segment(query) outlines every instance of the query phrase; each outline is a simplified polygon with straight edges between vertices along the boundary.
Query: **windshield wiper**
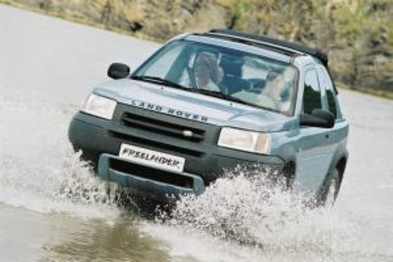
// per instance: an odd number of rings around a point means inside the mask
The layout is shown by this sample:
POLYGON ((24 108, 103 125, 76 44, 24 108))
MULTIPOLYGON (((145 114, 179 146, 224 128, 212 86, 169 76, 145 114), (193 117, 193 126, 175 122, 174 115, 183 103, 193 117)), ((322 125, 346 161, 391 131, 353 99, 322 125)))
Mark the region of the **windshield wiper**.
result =
POLYGON ((177 83, 160 77, 152 76, 133 76, 132 79, 162 84, 168 86, 177 88, 185 90, 192 92, 203 94, 220 98, 228 100, 245 104, 252 105, 240 99, 230 96, 218 91, 214 91, 205 89, 193 88, 189 88, 181 85, 177 83))
POLYGON ((190 90, 190 88, 183 86, 177 83, 160 77, 150 76, 134 76, 130 79, 145 81, 147 82, 151 82, 161 84, 167 86, 185 90, 190 90))
POLYGON ((219 91, 214 91, 205 89, 195 88, 191 88, 181 85, 177 83, 160 77, 152 76, 148 76, 142 75, 144 76, 135 76, 131 77, 131 79, 144 81, 149 82, 156 83, 175 88, 191 92, 193 92, 206 95, 211 96, 238 103, 254 107, 256 107, 271 111, 276 111, 272 109, 263 107, 243 100, 226 94, 219 91))
POLYGON ((193 88, 190 90, 197 93, 199 93, 216 97, 226 100, 243 104, 255 107, 256 105, 243 100, 229 95, 223 93, 219 91, 214 91, 205 89, 201 89, 193 88))
POLYGON ((215 91, 204 89, 202 89, 192 88, 190 91, 203 94, 212 96, 224 99, 230 101, 235 102, 246 105, 259 108, 266 110, 275 112, 282 113, 281 111, 266 107, 265 107, 251 103, 230 95, 228 95, 219 91, 215 91))

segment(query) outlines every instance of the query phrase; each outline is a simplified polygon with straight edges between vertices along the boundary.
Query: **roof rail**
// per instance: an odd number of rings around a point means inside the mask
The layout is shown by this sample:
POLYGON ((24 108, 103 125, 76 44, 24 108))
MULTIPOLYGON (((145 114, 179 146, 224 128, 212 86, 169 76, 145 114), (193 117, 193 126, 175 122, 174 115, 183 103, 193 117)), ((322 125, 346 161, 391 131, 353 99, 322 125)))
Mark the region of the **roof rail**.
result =
POLYGON ((245 38, 251 40, 267 43, 273 45, 273 47, 278 48, 282 47, 285 51, 291 50, 310 55, 317 58, 327 67, 328 65, 328 58, 327 54, 318 49, 310 48, 293 42, 275 39, 266 36, 262 36, 251 34, 239 32, 233 30, 225 29, 213 29, 209 31, 209 34, 214 34, 223 35, 235 38, 245 38))

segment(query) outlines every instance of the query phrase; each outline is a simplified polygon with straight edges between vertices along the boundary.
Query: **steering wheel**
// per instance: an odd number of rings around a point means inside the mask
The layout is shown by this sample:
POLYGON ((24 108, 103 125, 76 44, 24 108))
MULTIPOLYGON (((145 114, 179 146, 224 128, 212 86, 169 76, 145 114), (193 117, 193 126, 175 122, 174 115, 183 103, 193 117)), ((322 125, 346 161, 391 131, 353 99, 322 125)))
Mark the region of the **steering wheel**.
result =
POLYGON ((261 93, 264 87, 264 83, 263 80, 257 79, 248 79, 249 87, 247 90, 247 91, 255 93, 261 93))

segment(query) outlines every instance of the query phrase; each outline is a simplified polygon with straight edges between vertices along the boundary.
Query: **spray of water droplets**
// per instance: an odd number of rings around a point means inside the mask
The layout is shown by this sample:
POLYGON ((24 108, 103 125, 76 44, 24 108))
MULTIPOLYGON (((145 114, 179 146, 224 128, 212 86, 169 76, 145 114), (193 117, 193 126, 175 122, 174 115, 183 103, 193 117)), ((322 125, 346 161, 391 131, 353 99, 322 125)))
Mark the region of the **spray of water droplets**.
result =
POLYGON ((265 170, 251 176, 245 171, 240 169, 228 173, 210 186, 203 195, 196 197, 191 195, 182 197, 170 214, 164 212, 157 220, 164 225, 180 229, 191 235, 202 232, 216 239, 220 239, 226 242, 234 242, 243 247, 254 247, 262 253, 257 256, 273 258, 277 254, 286 254, 290 257, 305 257, 309 254, 319 261, 333 261, 348 249, 353 250, 356 232, 355 226, 341 218, 333 209, 321 208, 307 208, 305 195, 287 189, 284 183, 272 183, 271 176, 267 174, 265 170))
POLYGON ((67 130, 72 116, 76 109, 74 105, 57 105, 33 92, 29 101, 22 101, 17 94, 1 98, 0 125, 0 187, 0 202, 15 206, 19 206, 41 212, 66 212, 83 216, 93 216, 113 213, 116 205, 113 199, 108 198, 106 184, 95 177, 88 164, 80 160, 80 153, 74 153, 67 138, 67 130))

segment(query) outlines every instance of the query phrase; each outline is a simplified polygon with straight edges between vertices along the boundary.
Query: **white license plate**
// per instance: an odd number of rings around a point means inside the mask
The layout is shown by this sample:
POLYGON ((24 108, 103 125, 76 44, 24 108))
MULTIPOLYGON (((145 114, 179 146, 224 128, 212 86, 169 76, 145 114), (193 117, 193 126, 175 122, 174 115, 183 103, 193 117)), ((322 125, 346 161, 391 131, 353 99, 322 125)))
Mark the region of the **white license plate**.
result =
POLYGON ((126 144, 122 144, 120 149, 119 156, 124 159, 139 164, 160 169, 169 170, 167 171, 183 172, 185 162, 184 158, 168 154, 147 149, 131 145, 126 144))

